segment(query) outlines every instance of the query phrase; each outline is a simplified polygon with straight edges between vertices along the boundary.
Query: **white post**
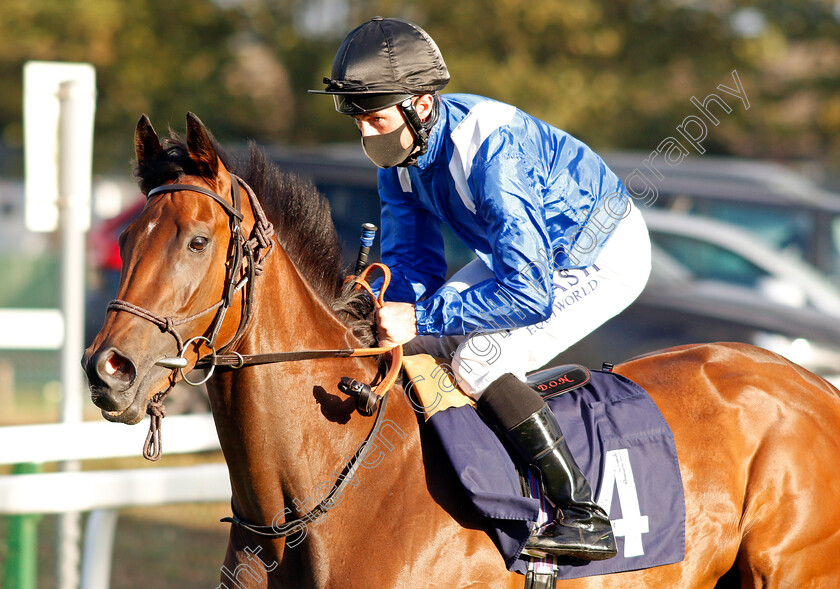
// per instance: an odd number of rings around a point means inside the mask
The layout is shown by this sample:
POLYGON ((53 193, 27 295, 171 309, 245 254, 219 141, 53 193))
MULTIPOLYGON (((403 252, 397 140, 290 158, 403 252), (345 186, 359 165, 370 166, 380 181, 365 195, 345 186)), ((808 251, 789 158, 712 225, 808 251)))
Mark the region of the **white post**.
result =
POLYGON ((81 576, 81 589, 110 589, 111 566, 113 557, 113 543, 118 516, 118 511, 114 509, 97 509, 90 513, 85 530, 84 553, 81 576))
POLYGON ((76 134, 84 131, 77 128, 78 120, 74 113, 78 110, 77 102, 86 98, 80 95, 81 85, 76 80, 60 83, 59 94, 61 106, 59 125, 59 192, 61 260, 61 309, 64 317, 65 333, 61 364, 61 380, 63 387, 61 410, 61 420, 65 423, 76 423, 82 421, 83 409, 82 403, 84 387, 83 375, 80 364, 84 349, 84 326, 86 259, 86 242, 84 228, 79 222, 81 215, 89 212, 89 207, 80 213, 79 209, 81 202, 89 202, 91 196, 79 194, 78 174, 90 175, 90 168, 85 169, 84 162, 79 161, 74 142, 76 134))
MULTIPOLYGON (((59 225, 61 250, 61 313, 63 317, 64 337, 61 352, 61 375, 62 387, 61 420, 65 423, 81 423, 84 383, 79 363, 84 346, 85 268, 85 233, 90 223, 92 141, 95 104, 95 69, 89 64, 29 62, 24 67, 24 113, 26 172, 26 224, 31 231, 54 231, 59 225)), ((56 566, 59 589, 78 589, 79 567, 80 513, 68 513, 59 517, 56 566)), ((62 470, 79 470, 79 462, 72 461, 61 464, 62 470)))
MULTIPOLYGON (((76 146, 76 135, 90 130, 78 128, 79 120, 77 113, 80 105, 92 100, 93 96, 83 96, 84 87, 76 80, 61 82, 59 89, 60 111, 59 128, 59 206, 61 257, 61 308, 65 325, 65 336, 61 356, 61 378, 62 386, 61 417, 62 423, 78 423, 82 421, 84 389, 83 375, 79 363, 84 350, 84 328, 86 257, 85 223, 80 223, 84 214, 89 214, 89 207, 82 204, 90 201, 90 194, 80 194, 79 186, 86 186, 88 182, 79 182, 78 175, 85 174, 88 178, 91 174, 89 159, 79 156, 76 146), (86 210, 79 210, 84 205, 86 210)), ((64 513, 59 517, 58 556, 57 560, 59 589, 77 589, 79 581, 81 513, 64 513)), ((80 467, 78 460, 61 464, 62 471, 77 471, 80 467)))

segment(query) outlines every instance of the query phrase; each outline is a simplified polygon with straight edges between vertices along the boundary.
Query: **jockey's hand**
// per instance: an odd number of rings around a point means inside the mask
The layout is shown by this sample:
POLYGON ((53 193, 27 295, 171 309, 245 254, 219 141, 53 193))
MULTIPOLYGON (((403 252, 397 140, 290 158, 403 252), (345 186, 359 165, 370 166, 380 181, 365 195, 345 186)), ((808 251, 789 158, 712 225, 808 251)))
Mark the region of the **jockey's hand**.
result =
POLYGON ((377 333, 380 347, 394 347, 406 343, 411 340, 417 335, 414 304, 395 302, 385 302, 383 306, 376 311, 377 333))

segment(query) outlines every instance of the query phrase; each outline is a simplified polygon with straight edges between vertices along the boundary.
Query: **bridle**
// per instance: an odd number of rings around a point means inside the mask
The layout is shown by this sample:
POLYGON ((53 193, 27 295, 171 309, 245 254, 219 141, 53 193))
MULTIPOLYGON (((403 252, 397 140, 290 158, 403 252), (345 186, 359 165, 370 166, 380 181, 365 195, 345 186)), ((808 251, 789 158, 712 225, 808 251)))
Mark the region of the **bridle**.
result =
POLYGON ((208 196, 221 206, 228 216, 233 250, 227 264, 228 270, 221 299, 204 310, 184 318, 158 315, 142 307, 123 300, 113 300, 107 305, 106 310, 128 311, 155 324, 164 332, 170 333, 176 340, 179 356, 175 359, 164 359, 162 366, 181 370, 181 375, 188 383, 196 385, 203 384, 212 374, 212 368, 203 381, 195 382, 187 380, 182 370, 188 364, 183 356, 188 345, 194 341, 203 340, 214 353, 219 332, 236 293, 245 287, 244 308, 239 325, 233 337, 221 350, 227 350, 236 343, 246 330, 253 314, 254 294, 254 278, 262 273, 265 260, 274 249, 273 225, 268 221, 252 189, 240 178, 230 173, 232 204, 211 190, 191 184, 165 184, 148 191, 147 201, 160 194, 188 191, 208 196), (198 336, 185 343, 174 327, 191 322, 212 312, 219 309, 209 330, 210 336, 198 336), (251 238, 246 240, 243 235, 240 184, 248 196, 255 220, 251 238))
MULTIPOLYGON (((179 371, 186 383, 199 386, 210 378, 216 366, 225 366, 236 369, 251 365, 322 358, 373 356, 391 353, 391 367, 374 389, 349 377, 342 377, 339 390, 356 397, 357 410, 364 415, 377 414, 373 426, 364 443, 363 448, 377 435, 383 421, 388 391, 395 382, 402 365, 402 347, 324 350, 312 350, 246 355, 235 352, 225 354, 242 336, 250 323, 253 313, 255 278, 262 273, 266 259, 274 247, 273 226, 267 219, 253 190, 238 176, 230 174, 232 204, 210 189, 188 184, 165 184, 148 191, 147 200, 161 194, 185 191, 198 193, 212 198, 228 215, 233 251, 227 262, 228 268, 222 299, 202 311, 183 318, 158 315, 138 305, 122 300, 112 300, 105 311, 126 311, 153 323, 176 340, 179 356, 158 360, 156 364, 179 371), (245 288, 244 308, 235 336, 217 352, 216 341, 228 309, 233 303, 234 294, 245 288), (185 354, 190 343, 203 341, 211 351, 210 355, 198 358, 195 367, 210 366, 207 375, 200 381, 190 381, 182 371, 189 365, 185 354), (209 329, 210 336, 196 336, 185 342, 175 328, 219 309, 209 329), (240 186, 247 192, 255 220, 251 238, 245 240, 241 224, 242 219, 240 186)), ((281 525, 261 526, 246 522, 233 513, 233 517, 223 519, 263 536, 281 538, 296 532, 308 523, 315 521, 337 504, 349 480, 353 479, 364 456, 358 452, 350 459, 330 492, 316 507, 301 518, 281 525)), ((175 383, 174 375, 169 388, 153 396, 146 409, 152 420, 143 451, 144 458, 154 461, 161 457, 161 421, 165 414, 163 400, 175 383)), ((356 279, 356 288, 365 288, 376 306, 382 306, 390 277, 389 269, 381 264, 370 264, 356 279), (367 276, 374 267, 380 269, 386 276, 377 297, 367 282, 367 276)))
MULTIPOLYGON (((175 192, 194 192, 210 197, 228 214, 233 251, 226 264, 228 268, 222 298, 202 311, 186 317, 161 316, 138 305, 122 300, 113 300, 106 306, 106 311, 126 311, 151 322, 174 337, 178 350, 178 357, 162 359, 156 363, 178 371, 186 382, 193 385, 204 384, 212 375, 213 367, 201 381, 190 381, 182 370, 189 364, 184 356, 190 343, 204 341, 215 357, 217 337, 236 293, 244 288, 244 307, 237 330, 231 340, 223 347, 223 351, 233 346, 244 333, 251 321, 254 303, 254 278, 262 273, 265 260, 274 249, 273 225, 268 221, 253 191, 243 179, 229 173, 231 185, 230 191, 232 204, 216 193, 203 187, 189 184, 164 184, 149 191, 146 196, 147 201, 158 195, 175 192), (185 342, 175 328, 218 310, 209 330, 210 335, 194 337, 185 342), (244 217, 242 212, 240 185, 246 191, 255 220, 252 236, 247 240, 244 236, 241 223, 244 217)), ((163 400, 175 384, 174 376, 168 389, 154 395, 147 405, 147 413, 151 416, 149 432, 144 445, 143 456, 150 460, 159 460, 161 453, 160 421, 165 415, 163 400)))

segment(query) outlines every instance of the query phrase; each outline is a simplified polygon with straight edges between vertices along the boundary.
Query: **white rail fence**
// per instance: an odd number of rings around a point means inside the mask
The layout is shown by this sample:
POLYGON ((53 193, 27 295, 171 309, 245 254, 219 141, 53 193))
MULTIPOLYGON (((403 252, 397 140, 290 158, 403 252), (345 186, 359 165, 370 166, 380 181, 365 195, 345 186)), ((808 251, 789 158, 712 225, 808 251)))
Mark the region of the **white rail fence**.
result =
MULTIPOLYGON (((90 511, 85 531, 81 570, 81 589, 108 589, 109 585, 114 535, 119 508, 180 503, 229 501, 231 493, 227 467, 222 463, 181 467, 162 467, 135 469, 27 474, 0 476, 0 515, 49 514, 90 511)), ((0 464, 38 463, 135 456, 141 453, 147 429, 143 424, 127 427, 102 421, 71 424, 53 424, 0 427, 0 464)), ((211 414, 175 416, 166 418, 167 431, 163 441, 165 454, 190 453, 220 449, 211 414)))

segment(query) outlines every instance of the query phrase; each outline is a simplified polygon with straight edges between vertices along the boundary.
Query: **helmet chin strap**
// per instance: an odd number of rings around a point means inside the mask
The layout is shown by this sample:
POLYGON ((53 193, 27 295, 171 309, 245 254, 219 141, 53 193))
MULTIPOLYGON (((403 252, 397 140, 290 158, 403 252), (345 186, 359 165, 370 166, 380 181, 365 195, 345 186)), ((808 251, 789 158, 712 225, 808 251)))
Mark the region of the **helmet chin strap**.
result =
POLYGON ((439 111, 439 104, 437 96, 433 94, 433 104, 432 111, 425 125, 417 113, 411 98, 406 99, 397 105, 404 119, 414 138, 414 143, 417 148, 401 163, 397 166, 404 167, 416 164, 419 157, 426 153, 428 147, 429 133, 438 119, 439 111))

